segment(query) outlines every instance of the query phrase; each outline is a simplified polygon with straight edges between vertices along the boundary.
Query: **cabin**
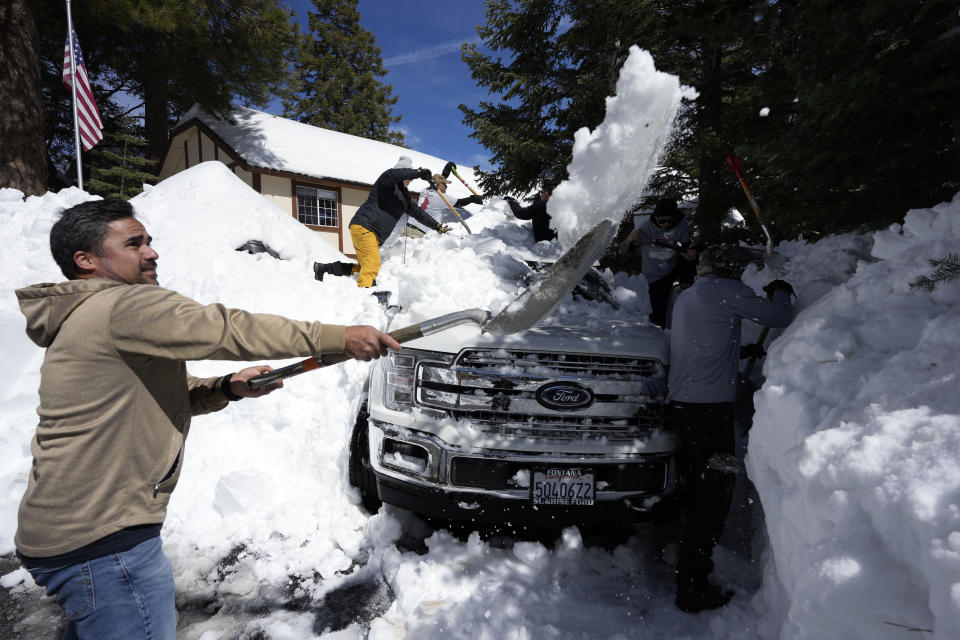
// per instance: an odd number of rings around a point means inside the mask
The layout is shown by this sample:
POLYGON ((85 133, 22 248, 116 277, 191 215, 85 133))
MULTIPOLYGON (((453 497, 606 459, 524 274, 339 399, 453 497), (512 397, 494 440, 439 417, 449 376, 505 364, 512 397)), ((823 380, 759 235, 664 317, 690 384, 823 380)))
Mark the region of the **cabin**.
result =
MULTIPOLYGON (((401 155, 411 157, 414 167, 426 167, 436 174, 441 171, 447 160, 395 145, 320 128, 246 107, 235 107, 229 118, 217 118, 194 105, 181 119, 174 128, 160 163, 159 180, 163 179, 205 161, 220 161, 257 192, 321 236, 344 255, 356 257, 348 227, 354 214, 367 198, 372 185, 383 171, 392 167, 401 155)), ((467 187, 453 179, 447 191, 454 199, 471 195, 467 187)), ((476 184, 472 169, 458 164, 458 172, 471 186, 476 184)), ((426 187, 425 181, 415 180, 409 185, 412 193, 426 187)))

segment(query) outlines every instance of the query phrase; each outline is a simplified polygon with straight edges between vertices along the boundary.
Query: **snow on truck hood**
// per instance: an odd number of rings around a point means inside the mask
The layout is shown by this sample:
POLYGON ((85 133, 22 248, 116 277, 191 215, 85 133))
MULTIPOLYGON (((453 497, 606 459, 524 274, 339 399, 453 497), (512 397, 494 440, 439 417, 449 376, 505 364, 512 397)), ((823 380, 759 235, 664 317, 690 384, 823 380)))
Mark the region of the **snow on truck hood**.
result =
POLYGON ((547 322, 520 334, 502 335, 481 332, 479 327, 473 324, 461 325, 405 343, 404 347, 449 353, 456 353, 465 348, 495 348, 575 353, 623 355, 657 359, 666 365, 669 353, 667 334, 657 326, 646 323, 633 323, 621 320, 605 321, 595 319, 570 325, 570 320, 565 318, 563 326, 551 323, 547 322))

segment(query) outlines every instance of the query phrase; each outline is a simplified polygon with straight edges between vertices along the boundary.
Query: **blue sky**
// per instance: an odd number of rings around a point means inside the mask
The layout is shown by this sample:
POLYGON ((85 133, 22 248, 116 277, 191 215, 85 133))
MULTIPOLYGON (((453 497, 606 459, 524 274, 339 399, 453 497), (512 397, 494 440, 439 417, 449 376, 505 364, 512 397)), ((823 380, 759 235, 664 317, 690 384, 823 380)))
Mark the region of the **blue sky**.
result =
MULTIPOLYGON (((486 22, 484 1, 431 2, 419 0, 360 0, 361 26, 374 34, 388 72, 382 81, 393 86, 393 95, 399 98, 392 111, 403 118, 393 126, 404 133, 407 147, 467 166, 489 167, 489 153, 469 135, 472 130, 462 123, 463 114, 456 108, 460 104, 475 106, 488 97, 486 88, 477 87, 459 53, 460 45, 465 42, 480 42, 475 27, 486 22)), ((313 9, 311 0, 284 0, 297 14, 296 20, 305 25, 307 13, 313 9)), ((277 104, 267 110, 279 114, 283 108, 277 104)))

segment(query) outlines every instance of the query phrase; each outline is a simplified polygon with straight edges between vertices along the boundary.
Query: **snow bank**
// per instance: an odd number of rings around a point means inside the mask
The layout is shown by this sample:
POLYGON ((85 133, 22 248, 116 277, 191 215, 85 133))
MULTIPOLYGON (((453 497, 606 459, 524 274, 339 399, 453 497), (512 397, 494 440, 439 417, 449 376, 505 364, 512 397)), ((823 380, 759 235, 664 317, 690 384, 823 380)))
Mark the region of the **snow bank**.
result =
MULTIPOLYGON (((874 234, 871 258, 859 261, 853 276, 810 302, 774 345, 765 364, 766 384, 756 398, 756 412, 747 465, 764 505, 772 551, 762 598, 770 608, 762 621, 767 636, 788 639, 838 638, 871 640, 909 637, 908 629, 927 629, 926 638, 960 638, 960 396, 957 392, 960 281, 940 285, 933 294, 911 289, 908 283, 932 270, 927 261, 956 250, 960 236, 960 196, 950 203, 908 213, 904 223, 874 234)), ((791 261, 789 278, 814 278, 817 248, 828 248, 834 239, 815 244, 803 260, 791 261)))

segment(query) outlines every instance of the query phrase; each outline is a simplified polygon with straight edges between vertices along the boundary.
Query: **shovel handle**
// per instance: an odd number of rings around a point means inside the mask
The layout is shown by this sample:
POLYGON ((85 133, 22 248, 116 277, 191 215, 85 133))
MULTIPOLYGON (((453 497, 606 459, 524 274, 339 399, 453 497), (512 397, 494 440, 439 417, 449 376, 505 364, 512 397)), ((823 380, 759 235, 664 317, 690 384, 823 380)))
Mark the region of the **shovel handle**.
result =
POLYGON ((726 155, 726 161, 736 175, 741 186, 753 210, 767 241, 766 249, 768 255, 772 255, 772 238, 763 220, 758 206, 745 180, 742 170, 740 159, 735 156, 726 155))
POLYGON ((729 155, 725 156, 726 161, 731 168, 740 180, 743 180, 743 177, 740 159, 735 156, 729 155))
POLYGON ((460 222, 469 234, 472 234, 472 232, 465 222, 447 198, 438 190, 437 193, 454 215, 460 222))
POLYGON ((451 171, 471 192, 474 195, 479 195, 479 193, 468 184, 459 174, 456 169, 451 167, 451 171))
POLYGON ((726 160, 728 164, 734 172, 754 212, 761 224, 763 223, 759 209, 759 208, 746 183, 742 170, 740 159, 731 155, 727 155, 726 160))
MULTIPOLYGON (((281 380, 317 369, 347 361, 351 357, 343 353, 338 353, 310 357, 293 364, 253 377, 246 382, 251 389, 258 389, 281 380)), ((415 324, 392 331, 388 334, 398 342, 403 343, 422 337, 421 324, 415 324)))

